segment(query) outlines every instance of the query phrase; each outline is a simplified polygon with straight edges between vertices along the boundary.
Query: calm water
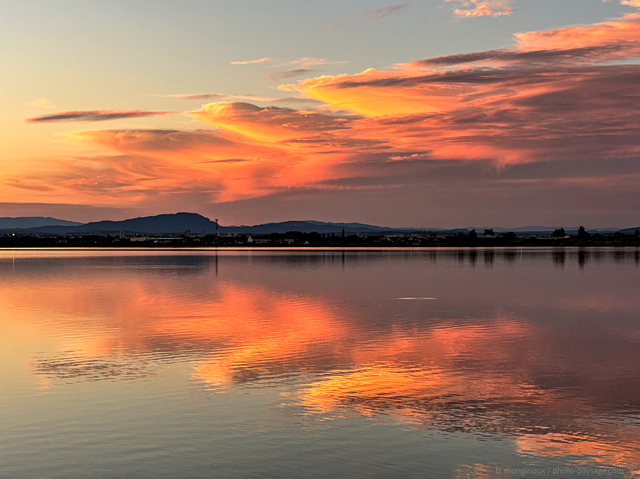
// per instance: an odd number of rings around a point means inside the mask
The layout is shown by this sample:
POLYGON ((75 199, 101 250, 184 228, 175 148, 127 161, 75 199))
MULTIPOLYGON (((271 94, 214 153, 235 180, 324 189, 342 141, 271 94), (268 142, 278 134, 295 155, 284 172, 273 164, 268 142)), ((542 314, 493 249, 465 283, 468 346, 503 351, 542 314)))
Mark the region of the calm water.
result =
POLYGON ((640 251, 636 250, 338 251, 0 251, 0 478, 58 477, 62 478, 337 477, 437 477, 448 478, 541 477, 640 476, 640 251))

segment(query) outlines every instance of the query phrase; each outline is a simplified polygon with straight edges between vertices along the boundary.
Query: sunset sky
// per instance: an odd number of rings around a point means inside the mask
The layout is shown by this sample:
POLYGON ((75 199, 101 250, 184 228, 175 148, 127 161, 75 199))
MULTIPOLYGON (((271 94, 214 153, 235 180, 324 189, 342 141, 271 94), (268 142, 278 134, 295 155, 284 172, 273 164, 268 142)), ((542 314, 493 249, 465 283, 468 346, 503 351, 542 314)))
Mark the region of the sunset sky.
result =
POLYGON ((438 227, 556 225, 598 227, 637 227, 640 217, 640 0, 418 0, 402 3, 368 0, 234 0, 124 0, 7 0, 0 3, 0 216, 52 216, 69 220, 88 221, 187 211, 219 219, 223 225, 292 220, 354 221, 391 226, 438 227))

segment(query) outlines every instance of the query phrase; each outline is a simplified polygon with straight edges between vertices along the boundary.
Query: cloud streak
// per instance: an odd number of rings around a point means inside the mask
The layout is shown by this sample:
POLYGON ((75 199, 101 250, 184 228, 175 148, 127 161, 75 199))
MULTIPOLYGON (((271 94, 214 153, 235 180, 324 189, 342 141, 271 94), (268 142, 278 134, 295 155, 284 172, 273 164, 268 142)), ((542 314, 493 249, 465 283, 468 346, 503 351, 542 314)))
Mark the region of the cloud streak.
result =
POLYGON ((332 61, 320 58, 310 57, 304 57, 292 61, 287 63, 287 65, 300 65, 303 67, 307 67, 327 65, 334 64, 343 64, 347 61, 332 61))
POLYGON ((233 65, 243 65, 258 64, 263 63, 270 62, 274 60, 274 58, 266 57, 265 58, 255 59, 256 60, 242 61, 236 61, 230 63, 233 65))
POLYGON ((208 93, 200 93, 196 94, 180 94, 162 95, 162 97, 169 98, 174 98, 189 101, 211 101, 238 100, 271 103, 276 103, 282 102, 286 103, 303 102, 319 103, 315 100, 301 97, 266 97, 254 95, 238 95, 230 94, 208 93))
POLYGON ((273 73, 269 73, 266 78, 271 81, 280 81, 301 76, 310 74, 318 70, 307 68, 294 68, 296 69, 291 69, 273 73))
POLYGON ((366 11, 360 13, 359 17, 368 20, 378 20, 402 13, 404 11, 409 7, 409 2, 405 3, 390 5, 366 11))
POLYGON ((47 115, 43 115, 26 119, 26 122, 31 123, 71 122, 94 122, 123 119, 169 115, 177 113, 173 111, 150 111, 128 110, 89 110, 87 111, 70 111, 47 115))

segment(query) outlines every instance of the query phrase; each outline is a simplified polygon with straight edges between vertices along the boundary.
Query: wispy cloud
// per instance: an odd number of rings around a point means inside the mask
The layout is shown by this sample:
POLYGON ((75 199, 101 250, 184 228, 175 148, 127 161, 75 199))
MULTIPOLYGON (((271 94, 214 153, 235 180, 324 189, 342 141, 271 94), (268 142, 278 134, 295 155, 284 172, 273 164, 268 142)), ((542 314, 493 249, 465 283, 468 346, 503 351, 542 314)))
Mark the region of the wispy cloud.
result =
POLYGON ((214 93, 198 93, 196 94, 177 94, 161 95, 157 95, 166 98, 175 98, 183 100, 194 100, 201 101, 220 100, 225 99, 231 97, 231 95, 222 94, 214 93))
POLYGON ((359 16, 364 19, 371 20, 377 20, 389 17, 400 13, 404 11, 409 7, 409 2, 405 3, 390 5, 366 11, 360 13, 359 16))
POLYGON ((270 62, 274 60, 274 58, 266 57, 265 58, 255 59, 256 60, 240 61, 236 61, 230 63, 233 65, 243 65, 256 64, 270 62))
POLYGON ((50 109, 54 108, 54 104, 49 100, 44 98, 40 98, 42 99, 35 100, 31 102, 27 103, 27 105, 35 107, 42 108, 50 109))
POLYGON ((461 3, 464 8, 457 8, 454 10, 454 14, 461 17, 499 16, 509 15, 513 13, 513 9, 510 6, 513 0, 445 0, 448 2, 454 2, 461 3))
POLYGON ((293 78, 305 75, 311 73, 316 72, 316 69, 302 68, 297 68, 278 72, 270 73, 266 77, 271 81, 279 81, 293 78))
POLYGON ((84 121, 91 122, 112 120, 143 117, 149 117, 174 114, 178 112, 170 111, 150 111, 128 110, 94 110, 92 111, 70 111, 47 115, 45 115, 29 118, 25 121, 32 123, 63 122, 78 121, 84 121))
POLYGON ((299 58, 285 64, 290 65, 299 65, 303 67, 307 67, 327 65, 334 64, 344 64, 348 62, 344 61, 332 61, 324 59, 312 57, 302 57, 304 58, 299 58))
POLYGON ((197 94, 181 94, 159 95, 165 98, 173 98, 190 101, 208 101, 239 100, 257 102, 261 103, 265 102, 270 103, 276 103, 283 102, 287 103, 300 102, 309 102, 320 103, 316 100, 299 97, 266 97, 254 95, 240 95, 230 94, 208 93, 199 93, 197 94))

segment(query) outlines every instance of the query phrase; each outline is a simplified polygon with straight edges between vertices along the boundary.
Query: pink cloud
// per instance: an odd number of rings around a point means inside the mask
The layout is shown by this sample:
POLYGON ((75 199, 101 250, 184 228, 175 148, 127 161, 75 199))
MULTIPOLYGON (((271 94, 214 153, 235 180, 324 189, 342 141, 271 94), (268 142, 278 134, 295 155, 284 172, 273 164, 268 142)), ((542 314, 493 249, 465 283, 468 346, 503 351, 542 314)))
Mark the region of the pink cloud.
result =
POLYGON ((448 2, 456 2, 461 3, 464 9, 458 8, 454 9, 454 14, 461 17, 499 16, 509 15, 513 13, 513 11, 510 7, 512 0, 445 0, 448 2))

